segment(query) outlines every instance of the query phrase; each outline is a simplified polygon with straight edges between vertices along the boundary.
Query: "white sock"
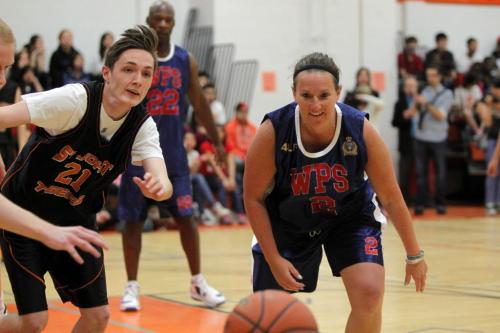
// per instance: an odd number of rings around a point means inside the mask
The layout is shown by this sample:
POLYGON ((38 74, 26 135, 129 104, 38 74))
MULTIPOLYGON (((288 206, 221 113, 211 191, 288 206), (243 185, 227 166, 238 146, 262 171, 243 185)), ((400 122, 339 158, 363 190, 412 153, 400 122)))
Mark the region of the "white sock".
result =
POLYGON ((139 287, 139 284, 137 280, 130 280, 127 282, 127 286, 139 287))
POLYGON ((204 279, 203 275, 201 274, 203 273, 198 273, 200 274, 193 275, 191 278, 191 282, 194 283, 198 283, 204 279))

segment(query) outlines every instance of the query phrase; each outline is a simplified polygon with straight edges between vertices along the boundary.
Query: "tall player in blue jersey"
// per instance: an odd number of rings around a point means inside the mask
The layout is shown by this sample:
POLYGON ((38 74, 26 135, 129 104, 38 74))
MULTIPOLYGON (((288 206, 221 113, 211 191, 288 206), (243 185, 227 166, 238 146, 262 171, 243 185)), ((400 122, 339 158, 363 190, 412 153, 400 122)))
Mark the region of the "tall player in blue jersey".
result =
POLYGON ((411 220, 395 178, 389 153, 381 138, 362 112, 337 102, 341 89, 339 82, 339 70, 334 61, 325 54, 313 53, 302 58, 295 67, 293 86, 294 102, 266 115, 248 154, 244 176, 245 202, 248 216, 257 240, 252 249, 254 259, 253 290, 274 289, 311 292, 315 290, 323 247, 333 275, 342 277, 352 308, 345 332, 380 332, 384 281, 384 272, 381 241, 381 224, 386 221, 378 206, 374 191, 394 224, 402 240, 407 253, 405 285, 414 279, 417 291, 424 291, 427 268, 412 225, 411 220))
MULTIPOLYGON (((198 119, 207 130, 210 137, 216 146, 219 158, 224 158, 224 149, 220 142, 209 106, 204 98, 197 78, 198 70, 196 60, 185 50, 171 43, 170 37, 175 23, 174 8, 167 1, 157 1, 150 6, 147 22, 150 27, 157 32, 159 38, 158 53, 158 64, 151 88, 145 101, 148 112, 152 115, 160 133, 160 142, 174 190, 173 196, 163 204, 173 216, 178 224, 182 246, 187 257, 190 271, 192 276, 190 294, 193 299, 201 301, 207 306, 215 307, 225 302, 224 296, 209 285, 201 273, 199 241, 199 236, 196 224, 192 218, 193 214, 191 188, 187 158, 183 144, 183 130, 182 121, 187 109, 185 98, 187 94, 198 119)), ((122 311, 136 311, 140 310, 139 285, 137 281, 139 259, 141 248, 142 229, 150 202, 134 187, 131 178, 143 174, 142 168, 132 167, 123 175, 119 199, 119 217, 127 222, 122 235, 125 262, 128 281, 120 307, 122 311)))

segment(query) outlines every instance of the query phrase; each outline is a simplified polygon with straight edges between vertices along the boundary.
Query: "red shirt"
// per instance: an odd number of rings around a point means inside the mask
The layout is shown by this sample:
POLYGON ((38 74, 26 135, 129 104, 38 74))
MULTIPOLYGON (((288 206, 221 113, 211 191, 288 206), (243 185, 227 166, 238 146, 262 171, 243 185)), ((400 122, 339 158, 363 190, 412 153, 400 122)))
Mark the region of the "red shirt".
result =
POLYGON ((248 149, 256 134, 257 129, 256 126, 249 122, 242 124, 235 118, 228 122, 225 127, 226 135, 226 150, 228 145, 234 147, 229 151, 233 153, 237 156, 244 161, 246 157, 248 149))
POLYGON ((409 55, 404 52, 403 52, 398 55, 398 70, 405 69, 407 73, 418 77, 422 75, 424 70, 424 67, 422 58, 416 54, 413 54, 409 55))

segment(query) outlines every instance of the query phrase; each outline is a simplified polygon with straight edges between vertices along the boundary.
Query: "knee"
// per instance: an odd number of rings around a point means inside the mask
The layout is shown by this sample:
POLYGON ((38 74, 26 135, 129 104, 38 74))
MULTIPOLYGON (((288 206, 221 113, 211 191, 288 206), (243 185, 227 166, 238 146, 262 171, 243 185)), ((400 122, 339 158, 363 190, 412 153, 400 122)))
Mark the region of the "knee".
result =
POLYGON ((184 218, 176 218, 176 220, 178 227, 181 231, 196 229, 196 224, 193 218, 188 217, 184 218))
POLYGON ((357 294, 357 301, 353 303, 353 311, 359 312, 365 315, 374 315, 379 313, 382 309, 383 298, 384 292, 383 287, 373 284, 367 284, 360 288, 357 294))
POLYGON ((92 332, 104 332, 105 329, 110 318, 110 313, 108 308, 105 308, 83 317, 81 318, 87 322, 87 326, 90 327, 92 332))
POLYGON ((34 333, 42 332, 46 326, 48 320, 46 311, 42 313, 38 314, 32 314, 20 316, 21 320, 21 332, 25 332, 34 333))

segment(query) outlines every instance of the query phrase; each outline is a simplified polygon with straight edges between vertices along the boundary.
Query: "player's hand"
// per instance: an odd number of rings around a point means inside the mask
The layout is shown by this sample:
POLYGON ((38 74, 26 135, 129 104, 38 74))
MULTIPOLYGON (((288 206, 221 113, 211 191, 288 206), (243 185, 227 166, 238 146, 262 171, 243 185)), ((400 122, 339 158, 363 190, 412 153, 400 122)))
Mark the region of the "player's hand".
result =
POLYGON ((101 235, 94 231, 81 226, 67 227, 63 227, 51 225, 49 230, 47 232, 45 239, 40 240, 47 246, 55 250, 62 250, 68 252, 77 263, 82 264, 84 261, 78 252, 77 248, 90 254, 97 258, 101 256, 100 251, 95 246, 106 249, 107 251, 108 248, 104 240, 101 235))
POLYGON ((493 177, 497 176, 498 172, 498 160, 493 159, 488 163, 487 170, 487 176, 492 177, 493 177))
POLYGON ((425 288, 426 281, 427 267, 425 260, 424 260, 416 264, 406 264, 406 271, 405 281, 404 283, 406 287, 408 285, 413 277, 414 283, 415 281, 416 292, 423 292, 425 288))
POLYGON ((153 176, 150 172, 146 172, 143 179, 137 177, 133 177, 134 182, 140 189, 144 196, 157 201, 161 201, 163 196, 165 195, 166 190, 158 177, 153 176))
POLYGON ((4 177, 5 177, 6 171, 5 165, 3 160, 0 154, 0 182, 2 182, 4 177))
POLYGON ((269 264, 273 275, 276 280, 280 286, 286 290, 295 292, 303 290, 305 286, 303 283, 299 282, 303 278, 298 271, 293 265, 293 264, 284 258, 280 256, 274 260, 272 264, 269 264))
POLYGON ((220 144, 216 145, 215 146, 216 153, 215 151, 216 158, 215 159, 218 165, 222 165, 227 162, 226 161, 227 158, 226 153, 224 146, 223 146, 221 142, 220 144))

